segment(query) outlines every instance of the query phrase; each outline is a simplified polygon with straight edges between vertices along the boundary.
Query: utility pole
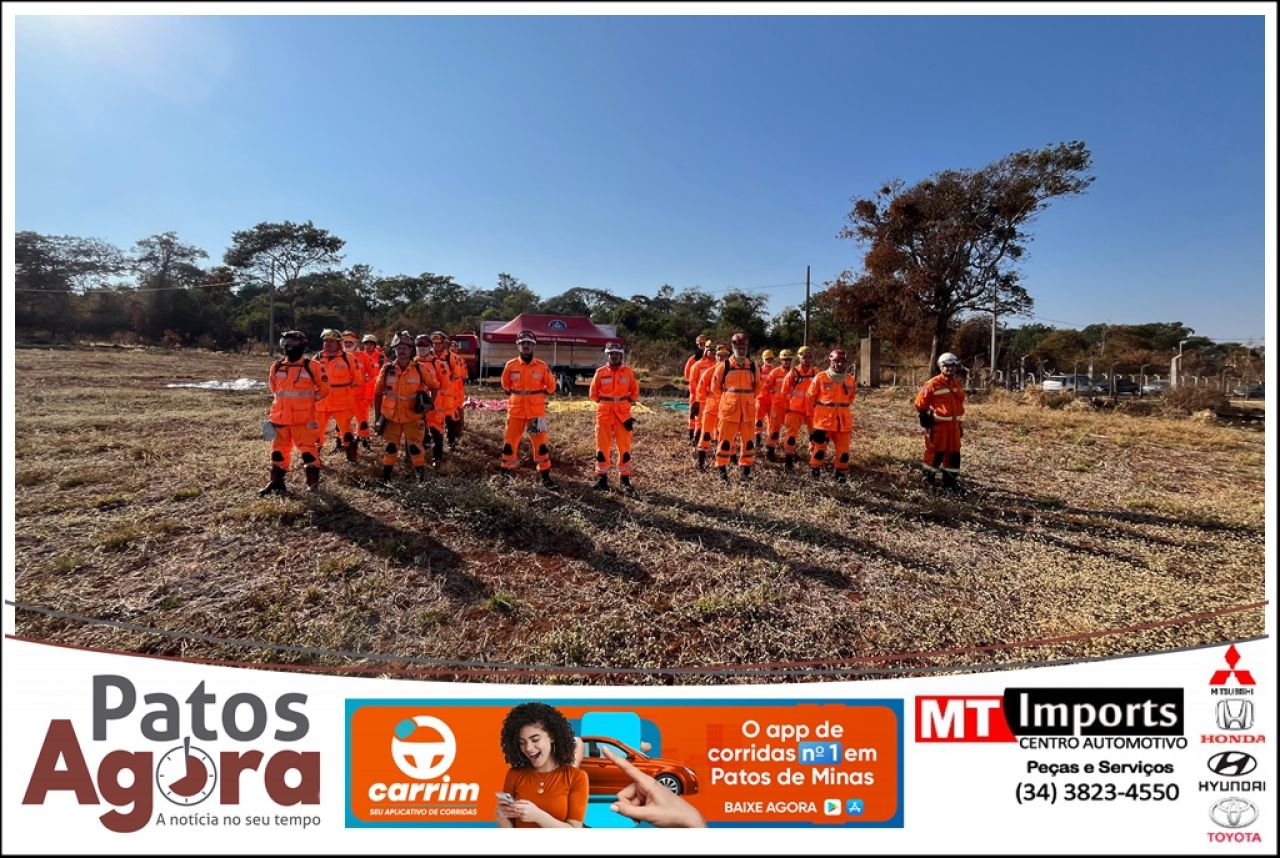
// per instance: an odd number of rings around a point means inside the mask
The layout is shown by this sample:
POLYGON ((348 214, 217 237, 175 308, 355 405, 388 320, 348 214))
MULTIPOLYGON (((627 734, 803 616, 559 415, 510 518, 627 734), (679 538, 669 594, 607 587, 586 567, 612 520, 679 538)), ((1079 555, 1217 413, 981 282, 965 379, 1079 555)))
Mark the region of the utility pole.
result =
POLYGON ((810 266, 806 265, 806 289, 803 342, 802 345, 808 345, 810 313, 810 266))
POLYGON ((270 274, 269 311, 269 330, 268 339, 269 355, 274 357, 275 351, 274 322, 275 292, 274 271, 275 265, 273 259, 271 263, 270 274))
POLYGON ((997 292, 993 281, 992 290, 992 312, 991 335, 991 348, 989 370, 989 378, 993 379, 996 366, 997 352, 997 292))

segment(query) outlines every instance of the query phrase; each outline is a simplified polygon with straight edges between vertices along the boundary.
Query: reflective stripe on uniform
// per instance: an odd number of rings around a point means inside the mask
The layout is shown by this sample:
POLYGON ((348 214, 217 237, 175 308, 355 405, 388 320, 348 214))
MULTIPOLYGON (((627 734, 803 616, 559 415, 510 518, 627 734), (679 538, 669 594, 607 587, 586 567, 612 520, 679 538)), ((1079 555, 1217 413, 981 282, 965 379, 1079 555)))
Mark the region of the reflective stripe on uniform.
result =
POLYGON ((961 418, 953 416, 944 416, 935 414, 933 419, 936 421, 941 422, 959 421, 961 418))
POLYGON ((309 398, 314 397, 316 391, 312 390, 300 391, 288 390, 283 391, 278 391, 274 394, 276 397, 287 398, 309 398))
POLYGON ((932 391, 934 396, 949 395, 954 392, 949 388, 939 388, 932 391))

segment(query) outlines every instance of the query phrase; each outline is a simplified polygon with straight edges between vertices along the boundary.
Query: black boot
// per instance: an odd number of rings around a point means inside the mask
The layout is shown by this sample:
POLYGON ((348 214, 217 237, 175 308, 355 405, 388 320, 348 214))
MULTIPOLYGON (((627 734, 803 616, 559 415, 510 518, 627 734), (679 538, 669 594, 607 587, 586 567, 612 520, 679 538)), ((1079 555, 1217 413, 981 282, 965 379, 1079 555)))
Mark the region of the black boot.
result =
POLYGON ((959 488, 956 475, 952 472, 948 471, 943 471, 943 481, 942 485, 944 489, 952 491, 958 490, 959 488))
POLYGON ((931 487, 936 486, 936 472, 933 470, 926 470, 924 476, 925 482, 931 487))
POLYGON ((418 482, 425 482, 426 478, 426 470, 425 466, 416 466, 414 470, 415 470, 416 477, 418 482))
POLYGON ((439 429, 431 429, 433 444, 433 461, 436 465, 444 459, 443 440, 443 436, 439 429))
POLYGON ((359 439, 362 447, 366 450, 371 450, 370 436, 364 436, 359 439))
POLYGON ((842 485, 847 484, 847 477, 845 473, 838 470, 835 475, 835 483, 842 485))
POLYGON ((786 454, 784 463, 785 469, 790 471, 794 469, 795 460, 795 456, 792 454, 786 454))
POLYGON ((558 491, 560 487, 550 476, 549 471, 539 471, 542 488, 552 491, 558 491))
POLYGON ((738 458, 738 454, 735 453, 730 455, 730 463, 736 466, 739 462, 738 458))
POLYGON ((727 466, 718 466, 719 475, 722 483, 727 485, 729 481, 727 466))
POLYGON ((697 454, 697 469, 700 471, 706 471, 706 450, 699 450, 697 454))
POLYGON ((811 468, 811 479, 815 482, 819 481, 821 477, 822 472, 820 468, 811 468))
POLYGON ((696 443, 696 429, 688 429, 688 440, 691 446, 696 443))
POLYGON ((741 466, 741 480, 744 482, 751 482, 751 466, 741 466))
POLYGON ((344 446, 342 437, 342 435, 335 436, 335 445, 334 452, 340 453, 343 452, 344 446))
POLYGON ((384 465, 382 469, 380 480, 385 483, 390 480, 393 474, 393 466, 389 465, 384 465))
POLYGON ((498 475, 499 485, 510 485, 511 475, 510 470, 506 468, 500 468, 498 475))
POLYGON ((273 493, 277 493, 282 495, 287 494, 284 480, 287 472, 282 468, 273 464, 271 468, 270 483, 257 493, 261 498, 273 493))
POLYGON ((597 477, 597 481, 593 484, 592 488, 596 490, 608 490, 608 479, 607 475, 602 474, 597 477))
POLYGON ((348 461, 354 463, 359 461, 359 448, 356 440, 353 437, 346 445, 346 457, 348 461))
POLYGON ((776 450, 772 447, 768 447, 766 450, 766 459, 770 462, 778 462, 779 460, 776 454, 776 450))
POLYGON ((318 488, 320 480, 320 466, 312 465, 305 466, 306 484, 308 492, 315 492, 318 488))
POLYGON ((631 483, 629 476, 624 475, 620 477, 620 486, 622 491, 627 494, 631 494, 634 493, 634 488, 631 483))

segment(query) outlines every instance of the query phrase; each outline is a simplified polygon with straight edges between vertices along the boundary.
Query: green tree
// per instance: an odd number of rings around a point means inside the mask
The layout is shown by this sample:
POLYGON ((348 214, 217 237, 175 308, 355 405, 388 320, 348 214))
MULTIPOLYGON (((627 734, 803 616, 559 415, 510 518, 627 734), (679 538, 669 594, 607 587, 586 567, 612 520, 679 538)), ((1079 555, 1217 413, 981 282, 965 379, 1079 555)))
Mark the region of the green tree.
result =
POLYGON ((766 341, 767 325, 764 314, 767 306, 767 296, 760 294, 753 294, 738 290, 731 290, 721 299, 716 328, 719 335, 726 339, 739 330, 747 334, 754 350, 759 350, 766 341))
POLYGON ((203 334, 203 323, 196 300, 185 292, 204 280, 205 273, 196 262, 209 256, 203 249, 180 242, 174 230, 135 241, 132 262, 143 298, 142 303, 144 310, 139 333, 153 340, 160 340, 168 329, 191 335, 203 334))
POLYGON ((130 266, 118 247, 98 239, 64 235, 44 235, 29 231, 15 234, 15 321, 19 328, 46 330, 54 337, 71 333, 75 323, 75 295, 91 288, 109 288, 113 280, 126 272, 130 266))
POLYGON ((1032 237, 1027 229, 1054 198, 1084 193, 1091 183, 1091 153, 1079 141, 1013 153, 978 170, 945 170, 908 188, 900 179, 889 182, 871 197, 852 199, 853 206, 839 235, 867 248, 861 273, 846 270, 831 284, 829 301, 841 322, 861 331, 871 327, 902 340, 929 341, 931 361, 947 342, 956 317, 963 312, 995 309, 1000 316, 1026 311, 1033 305, 1016 269, 1032 237))

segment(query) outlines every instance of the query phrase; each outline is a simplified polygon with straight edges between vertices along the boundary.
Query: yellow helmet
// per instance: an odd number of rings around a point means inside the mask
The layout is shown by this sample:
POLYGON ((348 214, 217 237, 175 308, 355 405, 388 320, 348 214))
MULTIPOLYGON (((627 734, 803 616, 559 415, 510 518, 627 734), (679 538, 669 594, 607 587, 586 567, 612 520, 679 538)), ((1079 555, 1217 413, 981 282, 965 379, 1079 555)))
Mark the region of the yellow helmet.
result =
POLYGON ((806 354, 812 353, 813 350, 812 347, 806 345, 799 348, 797 352, 798 355, 802 356, 806 354))
POLYGON ((770 360, 776 357, 775 353, 771 349, 767 349, 762 352, 761 358, 765 360, 770 360))
POLYGON ((789 349, 785 349, 785 348, 780 351, 779 358, 782 359, 793 359, 796 355, 789 349))

